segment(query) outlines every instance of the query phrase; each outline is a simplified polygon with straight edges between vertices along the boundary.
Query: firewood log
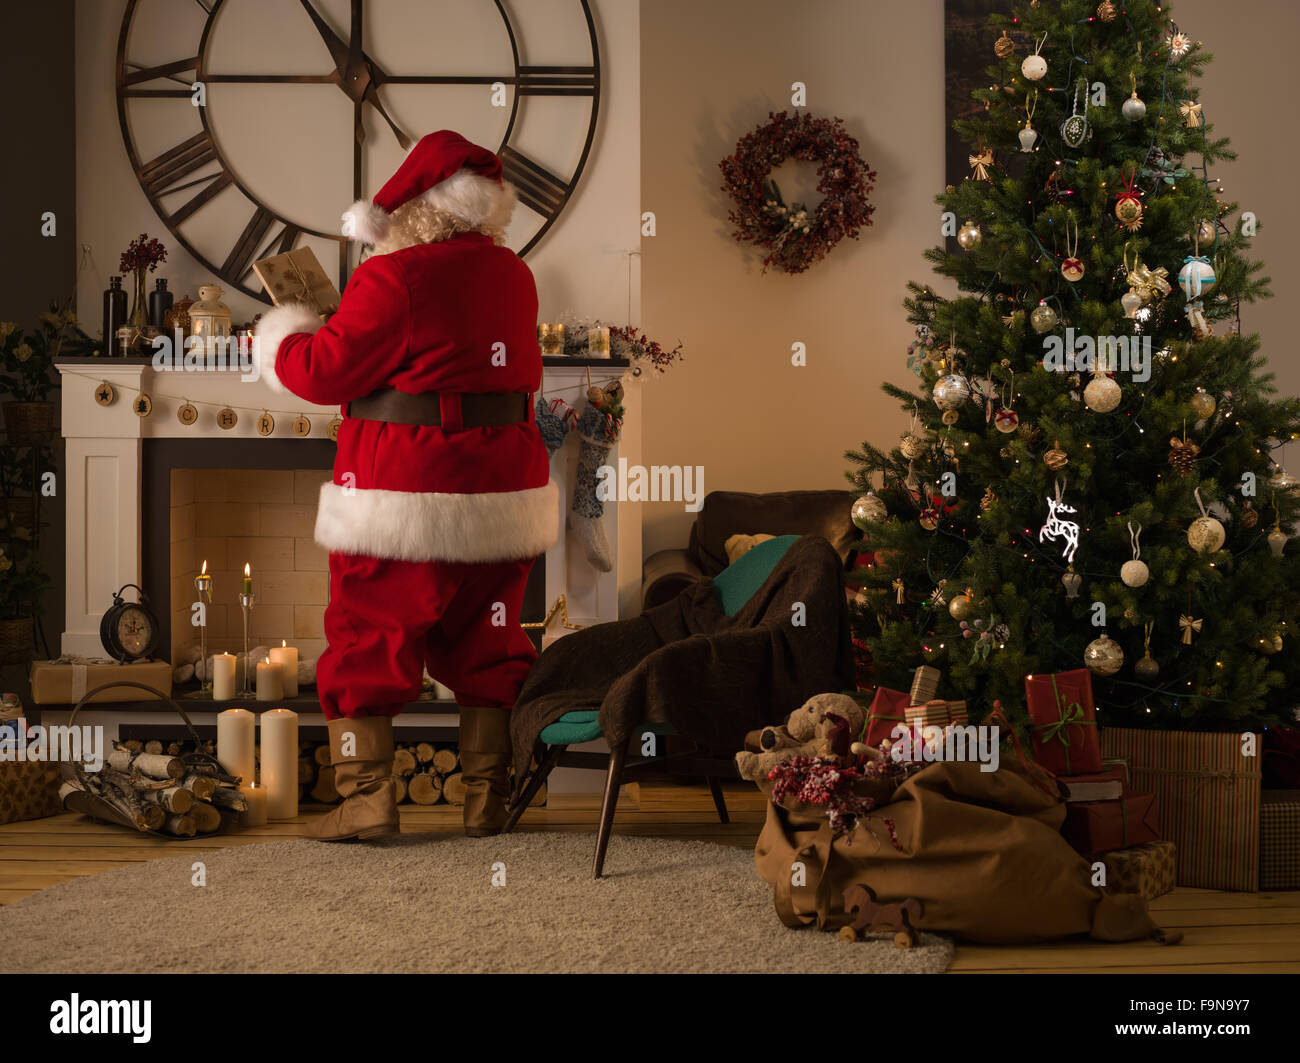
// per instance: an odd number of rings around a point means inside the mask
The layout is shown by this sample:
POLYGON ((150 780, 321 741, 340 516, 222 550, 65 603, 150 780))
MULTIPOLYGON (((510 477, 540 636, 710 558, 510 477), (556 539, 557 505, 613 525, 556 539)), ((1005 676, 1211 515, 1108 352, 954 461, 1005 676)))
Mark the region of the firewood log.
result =
POLYGON ((162 828, 165 833, 182 837, 192 837, 196 832, 197 828, 195 819, 188 815, 178 815, 168 815, 162 828))
POLYGON ((59 795, 62 806, 65 810, 77 812, 95 819, 102 819, 107 815, 121 825, 144 831, 149 829, 143 813, 135 813, 122 802, 86 790, 76 780, 66 780, 60 786, 59 795))
POLYGON ((414 747, 415 756, 420 765, 429 765, 434 759, 436 751, 432 743, 426 742, 419 742, 414 747))
POLYGON ((397 748, 394 754, 393 774, 405 777, 413 775, 416 769, 416 756, 407 748, 397 748))
POLYGON ((144 752, 153 755, 162 755, 164 751, 163 743, 159 740, 148 740, 144 746, 144 752))
POLYGON ((156 779, 181 779, 190 771, 180 758, 139 752, 135 753, 125 748, 110 749, 105 759, 106 763, 116 770, 128 773, 133 770, 156 779))
POLYGON ((135 753, 143 752, 143 744, 140 740, 131 739, 121 743, 122 746, 130 752, 135 753))
POLYGON ((435 752, 432 759, 433 768, 441 776, 446 776, 455 772, 459 764, 459 757, 456 748, 444 747, 435 752))
POLYGON ((232 787, 220 786, 213 791, 210 799, 211 803, 221 808, 241 812, 247 811, 247 798, 237 789, 232 787))
POLYGON ((195 821, 197 832, 202 833, 212 833, 221 829, 222 821, 220 811, 208 802, 196 801, 191 808, 188 814, 195 821))
POLYGON ((458 806, 464 806, 467 788, 460 771, 447 776, 443 781, 443 795, 450 804, 458 806))
POLYGON ((168 812, 179 815, 183 815, 189 812, 195 801, 193 792, 181 786, 175 786, 165 789, 152 791, 145 795, 146 799, 157 803, 168 812))
POLYGON ((441 796, 443 788, 436 775, 428 772, 418 772, 410 778, 408 784, 408 794, 411 801, 416 804, 429 806, 436 804, 441 796))
POLYGON ((313 755, 316 764, 322 767, 330 766, 331 762, 331 753, 330 746, 328 744, 318 745, 315 749, 313 755))
POLYGON ((194 773, 185 776, 181 782, 182 786, 191 791, 197 801, 208 801, 219 784, 214 777, 194 773))
POLYGON ((316 781, 311 791, 311 796, 316 802, 324 804, 335 804, 341 799, 334 783, 336 769, 331 766, 321 768, 316 781))
POLYGON ((167 814, 159 805, 145 801, 135 785, 136 780, 130 775, 106 765, 94 777, 91 785, 99 795, 107 800, 119 799, 133 813, 139 812, 143 817, 148 830, 159 830, 167 814))
POLYGON ((393 780, 395 785, 396 803, 401 803, 407 799, 408 793, 407 782, 402 776, 393 776, 393 780))

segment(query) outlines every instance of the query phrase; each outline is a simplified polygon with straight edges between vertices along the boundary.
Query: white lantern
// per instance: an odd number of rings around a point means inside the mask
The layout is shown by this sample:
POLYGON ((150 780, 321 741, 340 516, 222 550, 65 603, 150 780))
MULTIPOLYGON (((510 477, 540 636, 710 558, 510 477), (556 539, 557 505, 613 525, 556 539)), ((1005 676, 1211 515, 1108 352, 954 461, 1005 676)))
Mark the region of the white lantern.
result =
POLYGON ((220 300, 223 290, 217 285, 204 285, 199 287, 199 301, 190 305, 189 312, 191 334, 204 340, 206 348, 210 351, 229 339, 231 328, 231 310, 220 300))

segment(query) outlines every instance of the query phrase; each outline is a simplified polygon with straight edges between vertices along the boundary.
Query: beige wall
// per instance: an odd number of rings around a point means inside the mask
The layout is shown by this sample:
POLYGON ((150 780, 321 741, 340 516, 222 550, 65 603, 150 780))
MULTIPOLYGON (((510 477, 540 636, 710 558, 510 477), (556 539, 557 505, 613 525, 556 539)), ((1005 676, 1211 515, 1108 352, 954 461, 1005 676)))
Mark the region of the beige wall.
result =
MULTIPOLYGON (((655 0, 642 11, 642 178, 644 207, 657 213, 658 236, 643 241, 644 326, 656 337, 686 341, 688 360, 645 388, 645 463, 705 465, 705 489, 771 490, 844 486, 842 452, 866 438, 889 445, 906 426, 902 413, 877 387, 882 378, 908 384, 904 350, 913 337, 901 305, 907 279, 938 284, 920 254, 938 239, 938 209, 932 198, 943 185, 942 0, 820 0, 796 5, 777 0, 655 0), (810 112, 843 117, 877 175, 875 225, 801 276, 759 275, 757 255, 732 241, 716 163, 771 110, 790 109, 790 83, 806 81, 810 112), (807 344, 807 368, 790 366, 791 343, 807 344)), ((1256 244, 1281 297, 1244 315, 1244 328, 1263 333, 1283 392, 1300 391, 1300 368, 1291 352, 1291 306, 1300 277, 1292 199, 1297 150, 1286 113, 1269 102, 1289 99, 1290 49, 1300 27, 1300 7, 1280 0, 1254 0, 1231 8, 1205 0, 1184 0, 1176 5, 1179 24, 1214 50, 1218 60, 1203 81, 1206 113, 1233 140, 1242 160, 1223 169, 1228 191, 1266 225, 1256 244)), ((646 505, 645 551, 683 544, 693 516, 670 504, 646 505)), ((1292 444, 1291 466, 1300 470, 1300 444, 1292 444)))

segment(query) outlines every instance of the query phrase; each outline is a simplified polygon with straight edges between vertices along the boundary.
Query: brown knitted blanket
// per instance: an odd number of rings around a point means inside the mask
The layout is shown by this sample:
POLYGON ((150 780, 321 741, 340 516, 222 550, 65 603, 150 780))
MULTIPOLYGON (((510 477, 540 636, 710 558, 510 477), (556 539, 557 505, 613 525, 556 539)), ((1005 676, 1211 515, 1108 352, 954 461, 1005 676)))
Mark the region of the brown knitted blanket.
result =
POLYGON ((641 723, 662 722, 711 751, 728 755, 742 748, 746 732, 784 718, 815 693, 853 689, 850 627, 839 556, 823 538, 806 535, 792 545, 760 588, 733 618, 723 612, 711 581, 700 581, 675 598, 636 617, 577 631, 555 642, 540 656, 523 687, 512 714, 511 727, 516 775, 526 770, 540 731, 569 711, 598 709, 601 728, 611 746, 629 741, 641 723))

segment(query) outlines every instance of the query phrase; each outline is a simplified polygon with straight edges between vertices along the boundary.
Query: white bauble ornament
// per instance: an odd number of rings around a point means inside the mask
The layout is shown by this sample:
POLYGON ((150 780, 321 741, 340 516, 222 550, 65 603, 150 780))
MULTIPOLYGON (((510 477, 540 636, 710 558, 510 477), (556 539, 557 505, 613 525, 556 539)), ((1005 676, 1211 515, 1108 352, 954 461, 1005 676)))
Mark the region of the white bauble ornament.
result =
POLYGON ((970 397, 970 388, 965 378, 957 374, 949 374, 936 381, 933 390, 933 396, 937 406, 944 410, 955 410, 962 406, 970 397))
POLYGON ((1140 99, 1135 90, 1125 101, 1122 108, 1123 117, 1130 122, 1139 122, 1146 116, 1147 107, 1144 101, 1140 99))
POLYGON ((1125 312, 1125 317, 1129 319, 1134 319, 1142 306, 1142 301, 1140 295, 1133 289, 1131 289, 1121 297, 1121 304, 1125 312))
POLYGON ((871 492, 856 499, 851 508, 851 518, 856 527, 864 531, 868 530, 868 524, 881 522, 887 517, 888 513, 885 503, 871 492))
POLYGON ((1095 375, 1085 388, 1083 395, 1084 401, 1088 408, 1098 413, 1107 413, 1112 411, 1119 405, 1122 398, 1122 390, 1119 384, 1109 377, 1100 373, 1095 375))
POLYGON ((913 434, 909 433, 902 438, 900 445, 900 449, 904 457, 910 460, 915 460, 921 457, 924 453, 926 448, 923 440, 913 434))
POLYGON ((1022 62, 1021 68, 1023 76, 1030 80, 1035 81, 1041 80, 1046 75, 1048 67, 1047 62, 1041 55, 1036 53, 1026 57, 1022 62))
POLYGON ((1022 153, 1028 153, 1032 152, 1038 139, 1038 132, 1026 121, 1026 125, 1020 130, 1018 135, 1022 153))
POLYGON ((1187 537, 1190 546, 1198 553, 1208 554, 1218 551, 1226 542, 1226 532, 1221 522, 1214 517, 1202 516, 1195 519, 1189 527, 1187 537))
POLYGON ((1149 570, 1147 565, 1140 560, 1131 560, 1124 563, 1121 569, 1121 581, 1130 588, 1140 588, 1149 580, 1149 570))
POLYGON ((1040 301, 1039 305, 1031 312, 1030 319, 1031 324, 1035 331, 1041 334, 1051 331, 1059 322, 1059 318, 1055 310, 1044 301, 1040 301))
POLYGON ((1202 294, 1216 283, 1216 274, 1212 264, 1205 256, 1189 257, 1185 258, 1185 263, 1178 275, 1179 284, 1188 300, 1200 299, 1202 294))
POLYGON ((979 245, 982 240, 982 233, 978 225, 970 220, 966 220, 957 232, 957 241, 964 250, 971 250, 979 245))
POLYGON ((1112 676, 1122 668, 1124 661, 1124 653, 1119 644, 1104 634, 1099 638, 1093 641, 1085 648, 1084 663, 1093 673, 1103 676, 1112 676))

